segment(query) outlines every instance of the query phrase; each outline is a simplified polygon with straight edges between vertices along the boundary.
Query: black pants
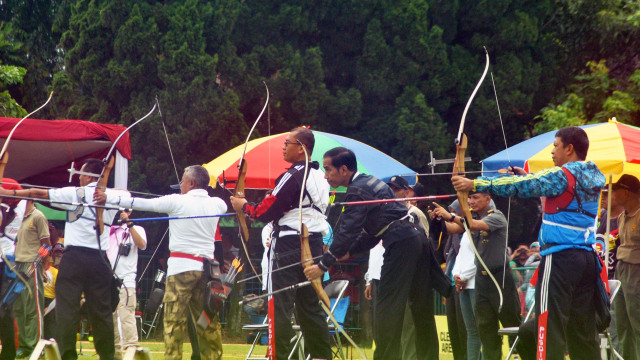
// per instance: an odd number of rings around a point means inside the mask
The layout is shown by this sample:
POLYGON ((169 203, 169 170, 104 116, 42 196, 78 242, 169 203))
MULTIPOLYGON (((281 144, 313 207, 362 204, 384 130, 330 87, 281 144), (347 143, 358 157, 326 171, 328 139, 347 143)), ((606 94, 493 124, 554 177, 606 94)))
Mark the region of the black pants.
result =
POLYGON ((504 272, 501 268, 491 271, 500 286, 503 294, 503 303, 501 311, 498 313, 499 305, 499 296, 497 288, 486 271, 479 267, 476 274, 475 287, 475 302, 474 313, 479 334, 482 345, 483 358, 486 360, 500 360, 502 357, 502 336, 498 334, 501 322, 504 327, 519 326, 521 323, 519 299, 511 271, 504 272), (504 286, 502 287, 503 276, 504 278, 504 286))
POLYGON ((456 360, 460 359, 464 360, 467 359, 467 341, 466 343, 467 334, 465 325, 460 306, 460 295, 456 291, 455 294, 446 300, 446 312, 449 334, 449 338, 452 348, 453 356, 456 360))
MULTIPOLYGON (((55 311, 51 311, 46 315, 44 317, 44 328, 43 333, 44 339, 49 339, 54 338, 57 327, 55 311)), ((45 308, 49 306, 53 299, 49 298, 45 298, 45 308)))
POLYGON ((572 360, 591 360, 600 358, 598 335, 595 325, 595 306, 593 301, 596 290, 596 277, 601 275, 596 273, 596 255, 591 251, 576 249, 569 249, 543 256, 540 264, 535 296, 535 310, 538 315, 538 326, 547 330, 541 334, 539 329, 538 337, 546 350, 546 359, 564 359, 564 354, 567 347, 572 360))
POLYGON ((114 333, 111 306, 111 287, 112 276, 106 255, 97 250, 82 247, 68 246, 65 250, 60 265, 55 289, 56 299, 56 319, 58 327, 56 337, 62 359, 77 359, 76 346, 76 334, 78 330, 81 294, 84 293, 89 320, 92 327, 96 350, 101 360, 110 360, 114 358, 114 333))
MULTIPOLYGON (((276 358, 282 360, 287 359, 291 349, 290 341, 294 334, 291 325, 291 318, 295 304, 296 317, 304 337, 305 350, 311 354, 311 358, 328 359, 332 358, 326 315, 319 304, 319 298, 311 286, 305 286, 295 290, 282 292, 274 295, 276 358)), ((293 235, 277 238, 274 248, 275 260, 274 269, 301 261, 300 242, 299 236, 293 235)), ((273 291, 307 280, 301 265, 292 267, 272 273, 273 291)), ((309 243, 313 257, 322 254, 322 235, 310 236, 309 243)))
POLYGON ((433 299, 431 265, 435 260, 432 248, 428 243, 423 231, 418 231, 406 225, 398 225, 406 227, 411 236, 400 240, 383 242, 385 250, 380 282, 377 293, 376 316, 374 332, 374 337, 376 344, 374 359, 401 359, 400 341, 405 307, 408 300, 412 312, 416 333, 416 347, 418 359, 439 359, 439 347, 435 321, 433 313, 433 299))
MULTIPOLYGON (((0 341, 2 344, 2 350, 0 354, 0 360, 12 360, 16 357, 15 337, 14 318, 12 306, 10 306, 2 310, 3 315, 0 319, 0 341)), ((0 294, 3 294, 10 284, 4 273, 5 273, 5 264, 3 261, 0 265, 0 294)))

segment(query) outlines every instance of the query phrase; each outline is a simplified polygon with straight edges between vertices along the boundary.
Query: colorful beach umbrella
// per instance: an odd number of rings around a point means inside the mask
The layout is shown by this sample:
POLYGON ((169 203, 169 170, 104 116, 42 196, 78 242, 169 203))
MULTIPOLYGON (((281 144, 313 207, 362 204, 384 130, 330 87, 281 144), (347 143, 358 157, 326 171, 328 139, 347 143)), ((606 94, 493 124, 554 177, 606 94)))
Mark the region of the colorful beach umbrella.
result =
MULTIPOLYGON (((640 179, 640 128, 611 120, 605 123, 593 124, 580 126, 588 134, 590 145, 586 161, 593 161, 605 175, 612 174, 614 183, 623 174, 632 174, 640 179)), ((484 176, 500 176, 495 171, 505 169, 509 166, 516 166, 524 168, 528 172, 535 172, 554 166, 551 156, 556 130, 537 136, 520 143, 487 158, 482 161, 484 176)))
MULTIPOLYGON (((358 163, 358 172, 373 175, 384 181, 388 181, 394 175, 416 174, 417 173, 384 153, 368 145, 353 139, 320 131, 313 131, 315 138, 315 144, 311 160, 318 161, 322 166, 322 158, 325 152, 335 147, 346 147, 355 153, 358 163)), ((245 158, 248 165, 248 169, 245 180, 245 187, 252 189, 274 189, 276 178, 290 167, 290 163, 283 160, 282 148, 286 137, 289 133, 282 133, 253 140, 248 143, 245 158)), ((236 180, 238 176, 238 164, 244 145, 244 143, 223 154, 209 163, 202 165, 209 171, 211 178, 211 185, 215 186, 216 181, 223 183, 223 173, 226 180, 236 180)), ((416 176, 406 176, 410 185, 416 184, 416 176)), ((234 183, 225 185, 229 188, 234 188, 234 183)), ((346 189, 338 189, 339 192, 346 189)))

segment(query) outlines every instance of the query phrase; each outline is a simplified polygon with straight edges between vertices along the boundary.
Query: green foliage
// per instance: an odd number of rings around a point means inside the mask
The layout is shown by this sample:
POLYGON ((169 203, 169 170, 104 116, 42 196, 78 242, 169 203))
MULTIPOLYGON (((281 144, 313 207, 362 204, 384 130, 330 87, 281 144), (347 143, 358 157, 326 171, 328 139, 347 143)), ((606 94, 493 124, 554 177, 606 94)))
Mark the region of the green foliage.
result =
POLYGON ((544 120, 536 125, 535 129, 537 133, 554 130, 565 126, 584 125, 582 124, 603 122, 613 117, 624 123, 637 124, 638 115, 640 115, 640 93, 639 89, 640 71, 635 71, 623 84, 610 76, 610 72, 603 59, 602 61, 586 63, 590 72, 576 76, 576 82, 569 87, 571 91, 563 102, 557 105, 551 105, 542 109, 541 114, 538 118, 544 120))
POLYGON ((22 45, 18 42, 14 42, 11 38, 11 27, 5 24, 0 24, 0 91, 0 116, 5 117, 24 117, 27 113, 12 96, 7 88, 14 85, 22 84, 25 75, 27 71, 24 67, 10 65, 3 65, 1 60, 8 61, 14 61, 18 58, 16 56, 22 45))
POLYGON ((0 65, 0 87, 7 87, 8 85, 12 85, 22 83, 23 78, 26 73, 26 69, 17 66, 5 65, 0 65))
POLYGON ((0 92, 0 117, 8 117, 21 118, 28 114, 11 96, 7 90, 0 92))
MULTIPOLYGON (((0 98, 8 112, 19 112, 15 99, 29 109, 42 102, 51 88, 55 89, 54 102, 43 116, 54 118, 73 118, 128 125, 148 112, 158 97, 163 117, 156 114, 133 130, 130 135, 134 157, 130 164, 130 188, 162 194, 185 165, 207 162, 242 142, 266 101, 265 82, 271 95, 268 112, 255 130, 255 137, 286 131, 302 124, 364 141, 423 173, 427 171, 430 150, 438 159, 453 157, 453 142, 463 110, 485 66, 485 47, 490 53, 490 72, 470 107, 465 128, 469 141, 470 170, 479 168, 477 161, 537 133, 564 126, 604 121, 611 117, 640 126, 640 74, 636 55, 640 44, 640 6, 636 0, 503 0, 481 1, 439 0, 349 0, 345 1, 235 0, 14 0, 0 2, 0 62, 28 70, 21 83, 2 79, 15 79, 15 69, 0 71, 0 81, 5 82, 0 98), (165 137, 172 143, 172 159, 165 137)), ((451 191, 449 181, 435 178, 422 180, 434 191, 451 191)), ((523 216, 522 228, 532 228, 523 216)))

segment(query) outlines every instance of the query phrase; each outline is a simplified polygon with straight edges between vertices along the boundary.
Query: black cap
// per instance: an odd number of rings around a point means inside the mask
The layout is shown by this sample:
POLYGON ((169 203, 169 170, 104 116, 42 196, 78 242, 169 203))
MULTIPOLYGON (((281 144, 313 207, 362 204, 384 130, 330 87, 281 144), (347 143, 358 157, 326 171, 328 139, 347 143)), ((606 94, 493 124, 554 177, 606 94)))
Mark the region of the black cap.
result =
POLYGON ((415 197, 421 197, 425 196, 425 189, 423 185, 421 183, 417 182, 415 185, 411 186, 411 188, 414 192, 415 193, 415 197))
POLYGON ((635 176, 627 174, 623 174, 620 178, 612 187, 613 190, 624 189, 636 194, 640 193, 640 181, 635 176))
POLYGON ((409 185, 407 180, 400 176, 392 176, 388 183, 386 184, 390 186, 399 189, 409 189, 409 185))

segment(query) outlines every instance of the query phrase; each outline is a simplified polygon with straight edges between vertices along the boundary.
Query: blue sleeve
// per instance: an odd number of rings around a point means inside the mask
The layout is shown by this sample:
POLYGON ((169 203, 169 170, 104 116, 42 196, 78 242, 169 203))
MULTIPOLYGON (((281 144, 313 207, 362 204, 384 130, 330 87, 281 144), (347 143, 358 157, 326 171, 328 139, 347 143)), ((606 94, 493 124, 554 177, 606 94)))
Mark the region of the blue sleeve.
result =
POLYGON ((554 167, 523 176, 506 176, 495 178, 480 177, 474 180, 474 191, 485 192, 504 197, 521 197, 525 198, 546 196, 547 197, 554 197, 560 195, 566 190, 568 183, 566 176, 561 167, 554 167))

